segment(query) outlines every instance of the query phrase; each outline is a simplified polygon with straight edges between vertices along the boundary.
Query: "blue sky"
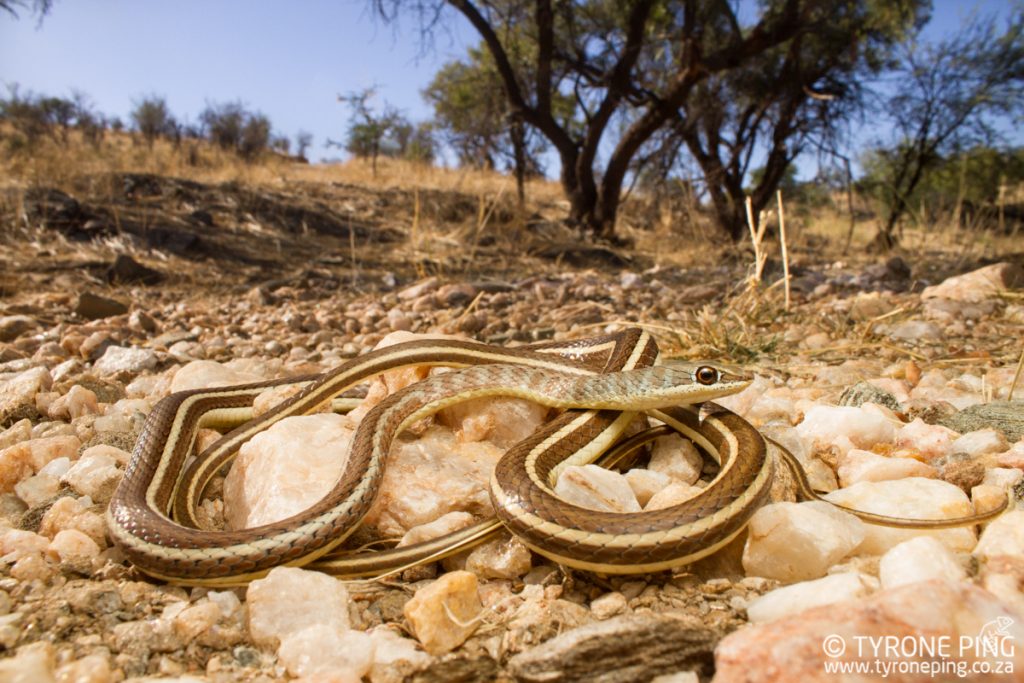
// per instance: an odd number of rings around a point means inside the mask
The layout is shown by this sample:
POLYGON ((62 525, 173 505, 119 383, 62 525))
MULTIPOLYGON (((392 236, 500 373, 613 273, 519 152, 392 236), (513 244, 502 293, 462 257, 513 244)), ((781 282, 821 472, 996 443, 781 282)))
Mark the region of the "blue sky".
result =
MULTIPOLYGON (((177 117, 194 122, 207 102, 240 101, 270 117, 276 132, 293 138, 302 129, 314 134, 313 158, 338 154, 324 148, 325 138, 344 139, 348 110, 336 100, 338 94, 377 85, 381 96, 415 120, 431 115, 419 94, 442 64, 465 54, 465 46, 477 42, 476 34, 457 12, 446 8, 431 50, 422 51, 416 21, 408 16, 397 26, 385 25, 371 15, 369 0, 307 0, 301 3, 269 2, 265 0, 178 0, 173 3, 137 0, 58 0, 41 25, 24 11, 19 21, 0 13, 0 82, 44 94, 67 95, 74 87, 88 94, 99 111, 127 120, 134 101, 147 94, 162 94, 177 117)), ((929 34, 935 36, 954 29, 974 11, 1005 15, 1015 4, 1010 0, 936 0, 929 34)))

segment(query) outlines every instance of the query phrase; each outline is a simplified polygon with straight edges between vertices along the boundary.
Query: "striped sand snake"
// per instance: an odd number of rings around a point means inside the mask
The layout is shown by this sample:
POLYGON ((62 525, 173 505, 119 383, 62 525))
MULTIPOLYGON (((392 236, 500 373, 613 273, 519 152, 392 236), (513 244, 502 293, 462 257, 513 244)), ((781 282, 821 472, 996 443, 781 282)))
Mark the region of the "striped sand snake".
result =
MULTIPOLYGON (((148 418, 123 479, 108 508, 107 521, 112 538, 136 567, 155 577, 186 584, 227 585, 243 583, 281 564, 308 565, 344 577, 376 575, 446 555, 488 537, 503 524, 535 551, 570 566, 610 573, 653 572, 693 561, 730 542, 767 498, 775 470, 761 435, 741 417, 705 401, 739 391, 751 378, 712 366, 655 366, 657 347, 647 332, 631 329, 612 335, 573 342, 540 344, 509 349, 452 340, 424 340, 383 348, 352 360, 323 375, 176 393, 158 403, 148 418), (393 440, 409 425, 459 400, 502 395, 525 398, 567 411, 503 456, 492 477, 491 494, 500 523, 489 520, 425 543, 367 555, 331 555, 358 526, 374 499, 393 440), (304 414, 385 370, 412 365, 444 365, 464 368, 426 379, 386 398, 361 420, 341 475, 330 492, 310 508, 287 519, 240 531, 201 530, 194 511, 207 484, 248 439, 286 416, 304 414), (660 430, 675 430, 690 438, 721 465, 718 475, 705 489, 682 503, 662 510, 624 514, 602 513, 573 506, 555 497, 550 482, 565 465, 589 463, 616 444, 640 411, 665 424, 614 447, 605 459, 617 459, 660 430), (248 423, 252 401, 262 390, 287 385, 302 386, 300 393, 248 423), (227 428, 244 421, 186 466, 200 427, 227 428)), ((949 526, 952 520, 918 522, 858 513, 895 526, 949 526)), ((804 496, 815 496, 795 459, 784 457, 804 496)), ((993 516, 997 511, 956 521, 966 523, 993 516)))

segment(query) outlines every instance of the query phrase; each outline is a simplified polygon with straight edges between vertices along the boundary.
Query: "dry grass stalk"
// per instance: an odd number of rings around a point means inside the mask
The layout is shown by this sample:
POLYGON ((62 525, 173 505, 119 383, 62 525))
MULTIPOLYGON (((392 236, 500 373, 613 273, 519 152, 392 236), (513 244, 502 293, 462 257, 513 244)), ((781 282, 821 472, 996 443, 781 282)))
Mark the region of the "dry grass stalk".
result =
POLYGON ((777 197, 779 228, 784 277, 784 288, 785 298, 784 309, 788 312, 791 306, 791 294, 789 268, 789 264, 782 195, 781 190, 777 190, 777 197))
POLYGON ((1014 392, 1022 372, 1022 368, 1024 368, 1024 348, 1022 348, 1020 358, 1018 361, 1014 376, 1010 388, 1007 399, 1008 401, 1012 401, 1014 392))

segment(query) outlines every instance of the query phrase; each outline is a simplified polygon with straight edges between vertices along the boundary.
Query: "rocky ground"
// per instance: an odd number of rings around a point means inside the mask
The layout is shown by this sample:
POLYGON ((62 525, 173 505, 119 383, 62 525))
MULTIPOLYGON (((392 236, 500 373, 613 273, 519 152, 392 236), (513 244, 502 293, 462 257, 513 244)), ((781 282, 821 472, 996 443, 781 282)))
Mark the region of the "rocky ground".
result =
MULTIPOLYGON (((937 658, 901 651, 887 658, 870 649, 886 637, 943 638, 973 646, 946 656, 970 668, 968 679, 1011 680, 1024 666, 1024 414, 1024 379, 1014 375, 1024 343, 1024 254, 988 263, 935 254, 840 262, 796 249, 789 310, 772 263, 761 286, 748 287, 743 256, 716 254, 684 266, 641 249, 589 247, 572 241, 537 215, 514 236, 507 231, 514 217, 498 215, 484 227, 459 228, 479 211, 474 198, 321 185, 259 189, 126 174, 92 178, 76 194, 47 189, 7 193, 0 232, 0 566, 0 681, 209 680, 479 680, 724 681, 841 680, 825 664, 882 660, 919 669, 890 672, 890 680, 911 680, 937 658), (325 371, 403 333, 450 334, 501 344, 597 335, 633 323, 654 332, 666 356, 724 360, 758 373, 753 386, 722 402, 791 449, 830 501, 886 515, 946 519, 990 510, 1010 495, 1009 511, 985 526, 919 531, 875 527, 821 502, 791 502, 783 485, 738 541, 697 564, 657 576, 607 578, 556 567, 507 536, 440 564, 371 584, 348 584, 302 569, 282 569, 246 588, 217 591, 162 585, 135 571, 111 544, 102 517, 147 414, 170 391, 325 371)), ((446 412, 400 444, 364 537, 424 538, 489 515, 488 472, 505 448, 544 421, 546 413, 517 404, 499 403, 446 412)), ((358 416, 312 415, 253 440, 203 508, 210 524, 242 527, 291 514, 311 504, 339 471, 358 416)), ((692 446, 673 436, 624 475, 570 467, 558 482, 559 492, 585 506, 621 512, 668 507, 707 485, 714 473, 692 446)), ((369 391, 373 400, 425 373, 383 379, 369 391)))

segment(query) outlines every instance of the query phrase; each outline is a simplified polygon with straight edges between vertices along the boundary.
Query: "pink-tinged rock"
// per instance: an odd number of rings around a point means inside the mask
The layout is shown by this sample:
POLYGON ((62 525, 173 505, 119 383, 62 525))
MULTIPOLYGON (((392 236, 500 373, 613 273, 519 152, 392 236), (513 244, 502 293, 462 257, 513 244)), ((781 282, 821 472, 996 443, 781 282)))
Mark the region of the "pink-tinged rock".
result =
POLYGON ((17 443, 31 439, 32 432, 32 421, 26 418, 19 421, 0 433, 0 452, 17 443))
POLYGON ((175 392, 203 388, 209 388, 256 382, 266 378, 253 373, 231 369, 215 361, 203 360, 197 360, 189 363, 178 370, 175 374, 170 386, 170 392, 175 392))
POLYGON ((940 579, 954 583, 966 579, 966 572, 962 564, 945 545, 930 537, 916 537, 893 547, 882 556, 879 563, 879 578, 883 588, 887 589, 916 582, 940 579))
POLYGON ((55 501, 42 517, 39 528, 39 533, 51 539, 60 531, 68 529, 73 529, 86 534, 101 548, 106 547, 105 534, 106 525, 101 515, 88 509, 88 505, 91 501, 87 498, 80 499, 69 496, 64 496, 55 501))
POLYGON ((994 463, 1000 467, 1015 468, 1020 469, 1024 472, 1024 437, 1011 446, 1009 450, 994 457, 994 463))
MULTIPOLYGON (((877 514, 910 519, 949 519, 973 515, 974 511, 965 493, 957 487, 945 481, 915 477, 891 481, 863 482, 831 492, 824 497, 829 501, 842 506, 877 514)), ((955 552, 968 552, 975 546, 976 538, 972 527, 958 527, 946 529, 904 529, 865 524, 865 538, 857 551, 862 554, 880 555, 896 545, 916 536, 933 536, 955 552)))
POLYGON ((868 383, 893 395, 899 403, 904 403, 910 399, 910 385, 906 380, 889 378, 876 378, 868 380, 868 383))
POLYGON ((559 476, 554 489, 556 495, 567 502, 587 509, 611 512, 639 512, 641 508, 624 475, 595 465, 569 466, 563 469, 559 476))
POLYGON ((646 469, 630 469, 625 475, 627 482, 630 486, 639 504, 644 507, 655 494, 668 486, 673 481, 667 474, 646 469))
POLYGON ((752 601, 747 607, 748 618, 753 623, 772 621, 816 607, 850 600, 867 595, 877 587, 877 583, 872 577, 856 572, 842 572, 814 580, 797 583, 770 591, 752 601))
POLYGON ((1024 510, 1014 510, 1005 513, 990 523, 983 532, 973 552, 978 559, 985 562, 1000 556, 1012 556, 1024 562, 1024 510))
POLYGON ((90 537, 83 533, 74 529, 67 529, 57 533, 49 545, 47 551, 47 555, 63 564, 69 566, 79 573, 89 574, 99 556, 100 548, 90 537))
POLYGON ((438 655, 449 652, 463 643, 478 626, 482 605, 479 595, 476 575, 466 571, 454 571, 443 575, 430 584, 417 590, 414 596, 406 604, 403 611, 414 635, 428 653, 438 655))
MULTIPOLYGON (((294 384, 270 388, 263 391, 253 400, 253 415, 258 416, 270 411, 288 399, 304 390, 305 384, 294 384)), ((307 413, 331 413, 331 406, 329 400, 307 413)))
POLYGON ((316 624, 284 637, 278 650, 278 660, 292 676, 303 677, 318 680, 322 677, 332 681, 337 680, 358 682, 370 669, 373 663, 374 642, 368 634, 353 630, 338 630, 327 625, 316 624))
POLYGON ((1018 672, 1024 667, 1024 620, 989 592, 969 584, 931 580, 884 591, 864 599, 810 609, 782 619, 741 629, 723 639, 715 650, 715 683, 780 683, 792 681, 814 681, 822 683, 882 680, 883 670, 867 668, 864 674, 841 674, 827 668, 839 663, 859 663, 870 668, 877 659, 890 668, 886 680, 908 683, 912 681, 958 680, 953 670, 933 676, 893 672, 892 667, 909 667, 915 662, 940 666, 950 661, 965 662, 969 670, 974 661, 1007 662, 1018 672), (921 654, 921 645, 940 647, 943 640, 950 650, 945 657, 921 654), (885 645, 892 645, 894 657, 886 654, 885 645), (981 642, 991 647, 983 651, 981 642), (877 654, 873 645, 882 646, 877 654))
POLYGON ((283 419, 242 446, 224 484, 224 500, 225 518, 230 529, 246 528, 281 520, 305 510, 323 498, 333 487, 345 464, 353 431, 346 417, 334 414, 314 414, 283 419))
POLYGON ((668 508, 682 503, 692 498, 700 493, 703 489, 676 481, 671 483, 651 497, 644 508, 644 510, 655 510, 668 508))
POLYGON ((530 550, 520 541, 514 537, 501 537, 482 544, 473 549, 466 558, 465 569, 475 574, 482 579, 492 578, 503 579, 516 579, 530 571, 532 564, 532 556, 530 550))
POLYGON ((677 435, 670 435, 656 440, 652 451, 648 469, 652 471, 659 472, 685 484, 692 484, 696 482, 700 475, 703 465, 703 458, 691 442, 677 435))
POLYGON ((757 374, 752 383, 739 393, 717 399, 716 402, 732 411, 749 418, 751 411, 767 391, 773 388, 773 382, 768 378, 757 374))
POLYGON ((4 453, 12 452, 8 457, 19 458, 29 465, 34 472, 38 472, 50 461, 60 458, 77 459, 81 441, 75 436, 69 435, 39 438, 21 442, 0 452, 0 461, 4 460, 4 453))
POLYGON ((908 477, 936 478, 938 474, 935 468, 911 458, 893 457, 884 456, 868 451, 853 449, 846 454, 837 470, 841 487, 846 487, 859 482, 869 482, 902 479, 908 477))
POLYGON ((864 522, 819 500, 800 503, 777 503, 764 506, 755 513, 748 525, 748 535, 743 554, 743 566, 748 576, 758 576, 787 582, 808 580, 824 576, 831 567, 852 553, 861 543, 865 535, 864 522))
POLYGON ((15 561, 27 555, 45 552, 51 541, 45 537, 30 531, 14 529, 0 530, 0 556, 6 561, 15 561))
POLYGON ((188 606, 175 615, 172 620, 172 630, 184 643, 188 644, 201 634, 213 627, 221 617, 221 608, 213 602, 205 600, 188 606))
MULTIPOLYGON (((14 492, 30 509, 42 504, 56 496, 59 489, 60 482, 59 477, 47 474, 41 473, 24 479, 14 486, 14 492)), ((54 462, 67 461, 62 458, 54 462)))
POLYGON ((982 514, 996 509, 1003 505, 1007 498, 1007 491, 1002 487, 984 484, 980 484, 971 488, 971 499, 974 509, 977 514, 982 514))
POLYGON ((1024 286, 1024 269, 1016 264, 1004 262, 987 266, 968 273, 948 278, 939 284, 925 288, 921 295, 921 299, 941 298, 964 302, 982 302, 1010 289, 1024 286))
POLYGON ((879 443, 891 443, 895 438, 897 426, 881 415, 861 407, 829 406, 817 405, 807 411, 803 420, 796 428, 798 434, 806 443, 821 447, 835 446, 844 454, 853 448, 868 449, 879 443))
POLYGON ((533 402, 515 398, 496 397, 478 399, 462 402, 441 411, 437 414, 437 421, 455 431, 458 437, 465 441, 473 442, 486 440, 502 449, 507 449, 525 439, 544 423, 549 412, 548 408, 533 402))
POLYGON ((371 683, 400 683, 408 678, 414 673, 428 666, 432 660, 430 656, 418 648, 415 640, 403 637, 387 626, 383 625, 374 629, 369 633, 374 645, 373 663, 369 675, 371 683))
POLYGON ((260 647, 274 649, 286 638, 310 626, 320 625, 341 633, 349 629, 349 595, 343 583, 323 573, 291 567, 278 567, 271 570, 266 577, 252 582, 247 589, 246 598, 249 611, 249 631, 254 642, 260 647))
POLYGON ((901 448, 915 451, 927 459, 934 459, 952 453, 952 444, 961 436, 956 432, 943 426, 927 424, 918 417, 910 423, 902 427, 896 437, 896 445, 901 448))
POLYGON ((95 393, 88 389, 79 385, 74 385, 68 392, 50 404, 48 414, 51 419, 64 419, 73 420, 86 415, 98 414, 100 411, 95 393))
POLYGON ((108 656, 103 654, 91 654, 61 665, 56 672, 56 680, 60 683, 112 683, 115 679, 108 660, 108 656))
POLYGON ((474 516, 465 512, 450 512, 433 521, 411 528, 402 538, 396 546, 401 547, 419 543, 443 536, 468 526, 474 522, 474 516))

